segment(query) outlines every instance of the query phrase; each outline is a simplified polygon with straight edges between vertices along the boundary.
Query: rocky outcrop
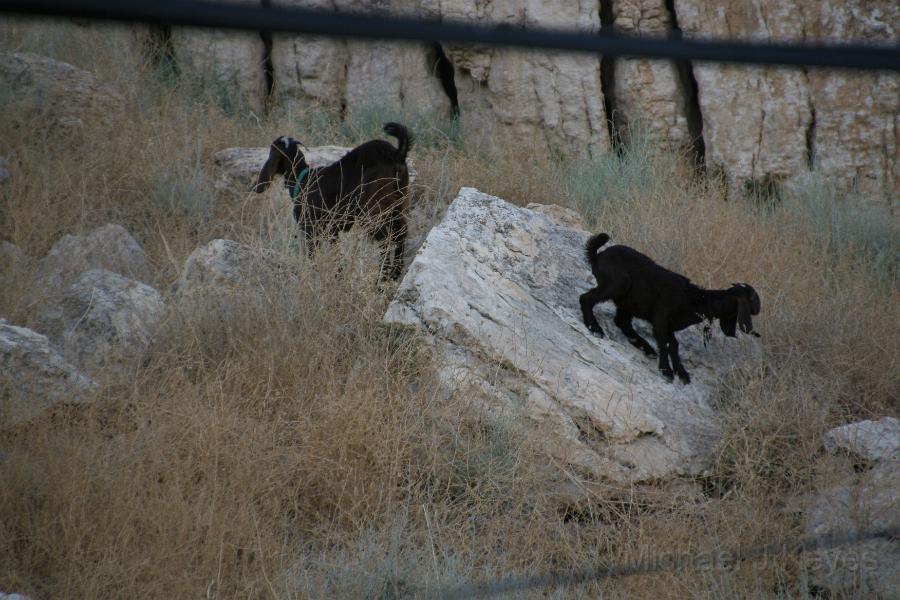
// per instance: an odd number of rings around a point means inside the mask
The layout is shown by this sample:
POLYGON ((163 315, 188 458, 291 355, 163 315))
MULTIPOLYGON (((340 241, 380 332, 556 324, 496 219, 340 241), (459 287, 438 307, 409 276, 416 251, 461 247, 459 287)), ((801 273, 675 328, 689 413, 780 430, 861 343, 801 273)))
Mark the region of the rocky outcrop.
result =
POLYGON ((85 235, 66 235, 57 241, 40 263, 40 278, 51 293, 62 288, 84 272, 93 269, 105 269, 139 281, 149 281, 151 274, 146 254, 140 245, 122 226, 115 224, 106 224, 85 235))
MULTIPOLYGON (((204 83, 206 88, 218 92, 219 100, 226 103, 236 100, 256 111, 263 109, 267 92, 265 71, 266 49, 262 37, 256 32, 236 32, 228 30, 175 27, 171 33, 171 44, 179 70, 204 83)), ((261 6, 260 0, 225 0, 226 3, 261 6)))
POLYGON ((877 421, 868 420, 852 423, 832 429, 826 434, 824 444, 827 451, 834 453, 841 450, 849 452, 867 461, 890 460, 900 460, 900 420, 892 417, 886 417, 877 421))
MULTIPOLYGON (((608 63, 613 69, 613 80, 611 105, 615 107, 615 113, 610 115, 627 144, 632 130, 639 127, 652 143, 682 147, 689 146, 692 142, 688 119, 688 105, 690 94, 679 75, 678 68, 673 62, 635 58, 616 58, 608 63)), ((631 35, 665 37, 672 31, 673 20, 664 0, 616 0, 611 3, 614 26, 622 32, 631 35)), ((606 88, 605 93, 610 94, 610 90, 606 88)))
POLYGON ((109 86, 102 83, 91 73, 77 68, 67 63, 30 53, 0 53, 0 85, 11 92, 18 101, 28 101, 41 112, 44 120, 53 126, 79 126, 97 123, 109 124, 115 122, 124 112, 124 100, 121 94, 109 86))
POLYGON ((0 184, 5 183, 11 179, 11 166, 9 161, 7 158, 0 156, 0 184))
MULTIPOLYGON (((577 297, 595 284, 582 255, 588 232, 572 226, 564 211, 538 211, 520 208, 471 188, 463 188, 441 224, 432 229, 404 278, 386 314, 385 321, 419 326, 429 335, 440 352, 441 378, 448 387, 468 393, 490 414, 504 414, 547 439, 547 452, 563 463, 577 466, 593 476, 631 482, 702 472, 718 434, 710 402, 716 390, 716 377, 753 357, 751 341, 726 339, 717 333, 705 349, 699 331, 688 330, 679 334, 689 371, 697 374, 692 385, 669 384, 658 373, 655 361, 646 358, 613 327, 605 340, 594 336, 583 326, 577 297)), ((600 305, 601 321, 612 322, 613 306, 600 305)))
MULTIPOLYGON (((527 146, 538 144, 549 149, 578 154, 599 155, 611 149, 600 77, 600 56, 595 56, 545 51, 529 51, 449 45, 443 49, 455 68, 455 84, 458 91, 461 117, 465 127, 473 133, 484 132, 492 138, 508 138, 527 146)), ((560 3, 479 2, 474 0, 441 3, 442 20, 521 27, 564 28, 596 33, 600 28, 600 3, 596 0, 560 3)))
MULTIPOLYGON (((324 109, 332 111, 340 110, 350 115, 374 111, 400 111, 407 115, 449 116, 450 103, 436 74, 437 53, 427 44, 384 41, 355 41, 332 38, 278 34, 273 37, 272 54, 273 73, 279 97, 297 111, 324 109)), ((395 2, 388 4, 370 0, 340 0, 336 2, 317 0, 272 0, 274 6, 361 13, 423 16, 420 1, 395 2)))
POLYGON ((97 384, 65 360, 51 345, 47 337, 29 329, 11 325, 0 318, 0 424, 13 425, 28 421, 40 415, 47 409, 61 402, 80 402, 88 399, 97 389, 97 384))
MULTIPOLYGON (((723 172, 732 190, 739 190, 748 182, 759 183, 786 180, 807 169, 807 133, 812 123, 807 77, 802 70, 770 67, 735 66, 722 63, 694 64, 693 71, 697 83, 707 164, 723 172)), ((735 3, 724 0, 675 0, 678 23, 688 38, 721 38, 767 42, 802 39, 803 15, 796 3, 764 0, 735 3)))
MULTIPOLYGON (((214 156, 214 161, 219 168, 219 174, 216 184, 217 189, 224 190, 229 190, 239 194, 244 194, 251 191, 262 166, 268 157, 269 153, 269 147, 257 148, 228 148, 218 152, 214 156)), ((308 163, 312 168, 316 168, 329 165, 343 157, 352 148, 336 146, 319 146, 303 150, 308 163)), ((415 181, 416 176, 415 165, 412 159, 407 158, 407 164, 411 183, 415 181)))
MULTIPOLYGON (((810 102, 815 121, 810 131, 813 164, 825 177, 846 187, 855 186, 896 211, 900 209, 900 76, 896 73, 864 73, 835 70, 810 70, 808 74, 810 102)), ((843 0, 839 3, 810 0, 798 0, 803 8, 805 38, 842 42, 849 41, 896 44, 900 36, 900 4, 891 0, 843 0)))
POLYGON ((152 287, 103 269, 86 271, 60 294, 49 296, 33 321, 34 328, 47 335, 69 360, 79 368, 97 377, 107 372, 122 372, 144 353, 165 313, 165 304, 159 292, 152 287))
MULTIPOLYGON (((732 189, 739 189, 749 182, 758 183, 788 181, 812 166, 845 187, 855 186, 889 204, 900 190, 900 76, 884 73, 861 74, 830 70, 808 70, 767 67, 738 67, 721 64, 697 64, 692 69, 697 82, 707 163, 723 171, 732 189)), ((900 34, 900 5, 889 0, 840 2, 755 0, 738 4, 724 0, 675 0, 678 23, 689 37, 700 38, 722 38, 768 42, 808 40, 894 42, 900 34)))

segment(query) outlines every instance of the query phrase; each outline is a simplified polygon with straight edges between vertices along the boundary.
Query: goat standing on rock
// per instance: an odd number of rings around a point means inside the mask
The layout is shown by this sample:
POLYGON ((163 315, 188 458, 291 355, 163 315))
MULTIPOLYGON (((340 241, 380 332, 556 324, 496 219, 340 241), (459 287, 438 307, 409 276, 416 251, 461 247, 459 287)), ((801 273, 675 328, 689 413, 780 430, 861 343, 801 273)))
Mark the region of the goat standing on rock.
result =
POLYGON ((393 254, 388 261, 391 279, 398 278, 402 269, 402 260, 407 228, 406 218, 409 178, 406 157, 414 139, 405 126, 397 123, 386 123, 384 132, 398 139, 398 148, 383 140, 371 140, 355 147, 334 164, 314 169, 310 168, 296 140, 282 135, 271 144, 269 157, 260 170, 254 189, 258 194, 265 191, 276 175, 281 175, 294 203, 293 214, 296 221, 301 225, 311 254, 319 236, 326 233, 333 240, 339 232, 349 230, 358 220, 369 229, 372 236, 378 242, 386 241, 395 245, 393 254))
POLYGON ((737 283, 727 290, 705 290, 693 284, 688 278, 663 268, 645 255, 627 246, 615 245, 600 251, 610 238, 606 233, 591 236, 586 245, 586 258, 599 285, 579 297, 584 322, 589 330, 602 336, 603 332, 593 312, 593 308, 597 303, 612 300, 616 306, 615 323, 633 345, 650 357, 658 355, 653 348, 633 329, 632 320, 635 316, 651 323, 658 350, 660 372, 669 380, 673 380, 672 366, 683 383, 690 383, 690 377, 681 362, 675 332, 707 320, 719 319, 722 332, 729 337, 736 337, 736 325, 745 333, 760 337, 753 329, 751 315, 760 314, 760 297, 751 286, 745 283, 737 283))

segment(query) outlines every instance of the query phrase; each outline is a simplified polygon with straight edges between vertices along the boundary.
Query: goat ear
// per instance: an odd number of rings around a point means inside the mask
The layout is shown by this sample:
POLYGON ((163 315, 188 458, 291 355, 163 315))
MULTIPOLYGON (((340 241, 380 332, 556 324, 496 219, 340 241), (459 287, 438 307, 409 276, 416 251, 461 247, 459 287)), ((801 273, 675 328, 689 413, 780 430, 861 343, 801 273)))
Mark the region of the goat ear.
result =
POLYGON ((263 165, 259 173, 253 189, 257 193, 262 193, 268 188, 274 177, 279 171, 279 166, 284 157, 284 150, 278 147, 277 142, 271 145, 269 155, 266 161, 263 165))
POLYGON ((736 337, 736 332, 737 316, 735 312, 735 314, 724 316, 719 318, 720 327, 722 331, 726 336, 731 337, 736 337))
POLYGON ((753 326, 751 316, 751 307, 750 302, 747 298, 741 297, 737 299, 737 321, 740 328, 745 334, 753 334, 753 326))

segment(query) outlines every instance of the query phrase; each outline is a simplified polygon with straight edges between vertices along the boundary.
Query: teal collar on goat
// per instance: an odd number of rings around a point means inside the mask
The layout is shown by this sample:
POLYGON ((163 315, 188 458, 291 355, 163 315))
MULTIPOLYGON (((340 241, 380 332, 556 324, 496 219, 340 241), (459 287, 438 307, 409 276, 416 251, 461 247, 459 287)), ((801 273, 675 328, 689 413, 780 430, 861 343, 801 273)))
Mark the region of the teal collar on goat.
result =
POLYGON ((307 167, 302 170, 296 178, 294 187, 291 192, 291 199, 294 200, 299 196, 301 183, 304 179, 309 173, 310 169, 307 167))

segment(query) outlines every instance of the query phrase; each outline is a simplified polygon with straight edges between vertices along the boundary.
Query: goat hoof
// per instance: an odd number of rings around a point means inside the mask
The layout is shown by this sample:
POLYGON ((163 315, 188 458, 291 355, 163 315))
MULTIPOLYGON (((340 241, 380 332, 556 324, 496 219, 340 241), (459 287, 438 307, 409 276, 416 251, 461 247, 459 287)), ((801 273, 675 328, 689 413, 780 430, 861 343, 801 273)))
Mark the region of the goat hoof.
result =
POLYGON ((663 377, 669 382, 673 382, 674 378, 674 374, 672 370, 668 369, 662 369, 660 371, 663 377))
POLYGON ((586 325, 589 330, 593 333, 597 334, 600 338, 606 337, 601 327, 597 323, 592 324, 588 323, 586 325))
POLYGON ((686 373, 679 373, 678 375, 681 382, 686 385, 690 384, 691 380, 689 375, 685 372, 686 373))

